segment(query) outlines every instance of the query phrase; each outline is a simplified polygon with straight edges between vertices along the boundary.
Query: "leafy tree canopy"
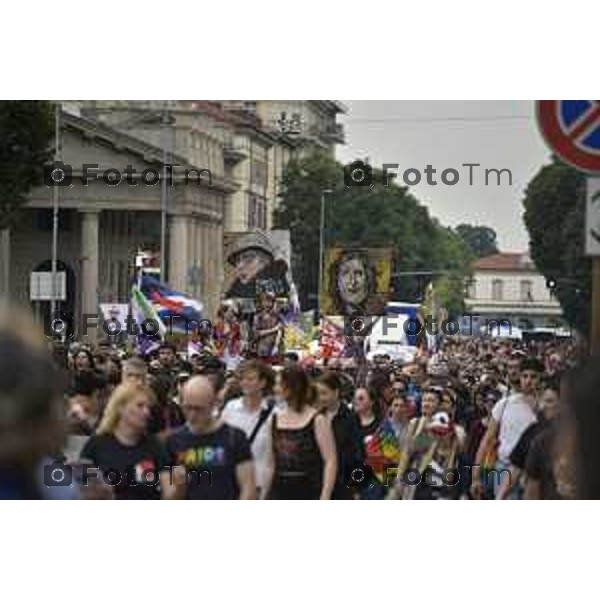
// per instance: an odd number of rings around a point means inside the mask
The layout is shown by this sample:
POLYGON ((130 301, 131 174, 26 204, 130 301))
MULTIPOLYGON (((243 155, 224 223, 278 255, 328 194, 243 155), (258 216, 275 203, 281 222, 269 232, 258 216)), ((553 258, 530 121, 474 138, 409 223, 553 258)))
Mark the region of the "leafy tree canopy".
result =
MULTIPOLYGON (((452 270, 444 299, 456 313, 462 306, 464 279, 472 260, 472 253, 459 235, 438 223, 406 188, 393 183, 387 186, 382 185, 382 172, 374 170, 374 187, 345 187, 343 179, 343 166, 325 154, 316 153, 289 163, 283 177, 281 201, 274 218, 276 228, 290 229, 294 260, 293 271, 303 307, 315 307, 318 287, 320 211, 323 190, 331 190, 331 194, 325 194, 325 246, 393 247, 395 256, 394 272, 452 270)), ((392 281, 392 300, 421 301, 430 277, 401 276, 392 281)))
POLYGON ((44 166, 48 163, 51 152, 51 143, 54 133, 53 104, 42 101, 2 101, 0 105, 0 231, 11 225, 18 211, 25 203, 28 192, 33 188, 43 183, 44 166))
POLYGON ((475 226, 468 224, 460 224, 455 229, 456 232, 469 247, 475 256, 479 258, 498 253, 497 240, 497 234, 492 228, 485 226, 475 226))
POLYGON ((591 287, 591 261, 584 253, 585 201, 585 176, 574 168, 554 158, 552 163, 541 168, 526 188, 523 202, 525 207, 524 220, 530 236, 530 254, 537 267, 547 280, 554 280, 556 296, 562 307, 566 320, 583 334, 588 333, 590 317, 591 287))

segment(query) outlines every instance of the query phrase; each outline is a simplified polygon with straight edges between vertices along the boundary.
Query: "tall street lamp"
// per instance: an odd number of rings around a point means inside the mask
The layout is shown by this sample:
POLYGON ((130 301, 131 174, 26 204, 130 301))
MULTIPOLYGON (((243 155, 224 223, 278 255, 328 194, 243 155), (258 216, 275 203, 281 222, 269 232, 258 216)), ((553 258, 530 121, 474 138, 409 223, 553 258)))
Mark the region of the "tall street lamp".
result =
MULTIPOLYGON (((52 280, 51 315, 55 312, 58 293, 57 278, 57 264, 58 242, 59 210, 59 185, 54 181, 53 190, 53 221, 52 244, 52 258, 51 262, 52 280)), ((60 159, 60 122, 62 106, 60 101, 57 101, 55 107, 55 142, 54 157, 55 165, 60 159)))
MULTIPOLYGON (((163 156, 162 157, 163 168, 162 169, 161 202, 161 231, 160 254, 160 280, 166 284, 166 255, 167 233, 168 196, 167 173, 168 175, 167 167, 168 163, 167 150, 169 132, 168 128, 174 126, 174 118, 170 111, 169 101, 165 101, 163 109, 160 118, 163 156)), ((171 154, 174 150, 175 141, 173 138, 175 134, 173 128, 171 131, 171 154)))
POLYGON ((324 255, 324 242, 325 220, 325 194, 332 194, 332 189, 326 189, 322 191, 321 198, 320 223, 319 230, 319 270, 318 293, 317 306, 318 304, 318 318, 321 319, 321 291, 324 263, 323 265, 324 255))

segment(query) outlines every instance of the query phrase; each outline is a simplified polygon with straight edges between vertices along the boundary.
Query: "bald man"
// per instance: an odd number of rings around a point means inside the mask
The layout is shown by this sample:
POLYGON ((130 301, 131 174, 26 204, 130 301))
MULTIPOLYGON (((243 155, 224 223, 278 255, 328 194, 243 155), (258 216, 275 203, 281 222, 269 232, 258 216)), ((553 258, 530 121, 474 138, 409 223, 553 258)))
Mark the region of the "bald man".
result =
POLYGON ((205 376, 193 376, 182 388, 181 407, 186 419, 186 424, 167 438, 167 448, 171 456, 171 464, 184 466, 187 471, 187 485, 183 496, 188 499, 256 499, 255 469, 250 447, 245 433, 240 429, 227 425, 214 416, 217 403, 217 395, 210 379, 205 376))

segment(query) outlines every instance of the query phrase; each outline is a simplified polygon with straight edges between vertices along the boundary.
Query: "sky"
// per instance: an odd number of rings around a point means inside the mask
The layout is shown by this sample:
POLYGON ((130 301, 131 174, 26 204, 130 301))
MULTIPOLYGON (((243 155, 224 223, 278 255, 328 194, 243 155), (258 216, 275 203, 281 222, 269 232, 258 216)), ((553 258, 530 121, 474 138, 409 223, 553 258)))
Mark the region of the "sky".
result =
POLYGON ((550 153, 537 128, 534 102, 528 101, 342 101, 349 111, 339 119, 345 126, 346 144, 337 147, 337 159, 346 164, 356 158, 368 159, 370 164, 379 168, 385 163, 399 163, 397 172, 400 179, 405 169, 418 169, 422 175, 421 182, 410 187, 410 192, 429 208, 431 215, 437 217, 443 225, 455 226, 461 223, 490 226, 497 232, 499 250, 507 252, 525 252, 528 248, 528 235, 522 219, 522 200, 526 186, 542 165, 550 162, 550 153), (458 170, 459 180, 455 185, 443 185, 440 173, 448 167, 458 170), (485 186, 485 169, 511 169, 512 185, 508 183, 508 175, 503 173, 501 184, 497 185, 497 176, 491 173, 485 186), (429 164, 437 171, 432 175, 438 186, 428 185, 425 170, 429 164), (481 167, 472 167, 472 185, 469 185, 470 167, 462 167, 463 163, 479 163, 481 167))

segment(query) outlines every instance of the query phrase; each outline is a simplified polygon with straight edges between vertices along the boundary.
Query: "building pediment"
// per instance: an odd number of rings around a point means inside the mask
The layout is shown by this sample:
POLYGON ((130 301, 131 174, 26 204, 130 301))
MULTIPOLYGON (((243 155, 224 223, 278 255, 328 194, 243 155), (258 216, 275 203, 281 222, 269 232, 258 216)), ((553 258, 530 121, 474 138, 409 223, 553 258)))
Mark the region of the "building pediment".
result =
MULTIPOLYGON (((144 141, 116 130, 96 120, 63 113, 61 145, 65 176, 71 180, 69 185, 60 188, 61 207, 77 208, 82 204, 94 204, 100 209, 157 210, 160 199, 163 158, 162 150, 144 141), (114 185, 115 179, 120 177, 120 183, 114 185)), ((237 185, 231 180, 216 177, 208 172, 197 169, 187 161, 177 156, 168 157, 168 163, 178 165, 172 169, 173 181, 169 196, 174 199, 179 197, 194 198, 191 202, 200 207, 207 203, 214 204, 214 198, 221 196, 220 206, 223 202, 222 196, 237 189, 237 185), (185 187, 185 195, 178 191, 185 187)), ((52 188, 44 185, 35 189, 29 194, 30 205, 35 207, 50 206, 52 201, 52 188)))

